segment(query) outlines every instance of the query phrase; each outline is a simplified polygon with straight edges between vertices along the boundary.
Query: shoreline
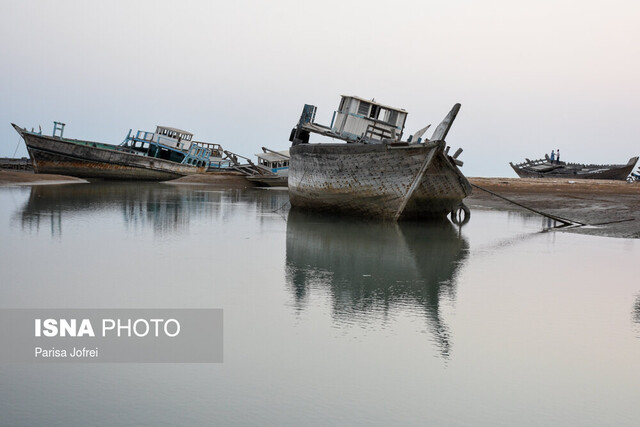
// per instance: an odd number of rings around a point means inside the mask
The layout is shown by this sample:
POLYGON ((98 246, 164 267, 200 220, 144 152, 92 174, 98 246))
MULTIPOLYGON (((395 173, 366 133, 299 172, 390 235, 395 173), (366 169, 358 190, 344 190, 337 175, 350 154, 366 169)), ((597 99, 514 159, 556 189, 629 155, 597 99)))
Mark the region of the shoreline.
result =
POLYGON ((473 217, 473 209, 504 210, 519 211, 524 213, 529 211, 490 194, 478 188, 484 188, 530 208, 549 214, 583 223, 589 226, 583 227, 558 228, 557 230, 582 234, 622 238, 640 238, 640 183, 628 183, 624 181, 602 180, 579 180, 536 178, 476 178, 468 178, 474 186, 473 194, 465 199, 465 203, 472 211, 473 217))
MULTIPOLYGON (((624 181, 600 180, 579 180, 539 178, 492 178, 472 177, 468 180, 474 185, 473 193, 463 201, 472 210, 503 210, 531 212, 481 190, 486 189, 530 208, 549 214, 590 225, 586 227, 557 228, 561 231, 592 235, 622 238, 640 238, 640 183, 628 183, 624 181)), ((192 185, 209 186, 218 189, 239 189, 255 187, 242 174, 230 172, 187 176, 163 183, 175 185, 192 185)), ((89 182, 75 177, 8 170, 0 170, 0 187, 15 186, 84 183, 89 182)))

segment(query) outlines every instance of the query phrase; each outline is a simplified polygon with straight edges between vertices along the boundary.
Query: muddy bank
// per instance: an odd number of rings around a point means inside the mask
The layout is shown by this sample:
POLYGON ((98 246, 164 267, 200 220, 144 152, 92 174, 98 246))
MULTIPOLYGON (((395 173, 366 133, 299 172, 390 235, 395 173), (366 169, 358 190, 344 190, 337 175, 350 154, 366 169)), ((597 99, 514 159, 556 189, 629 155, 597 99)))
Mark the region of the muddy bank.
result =
POLYGON ((21 185, 33 185, 54 184, 77 183, 87 183, 88 181, 78 178, 69 176, 52 174, 38 174, 28 171, 0 170, 0 186, 21 185))
MULTIPOLYGON (((184 184, 205 185, 214 187, 220 189, 239 189, 253 187, 253 183, 249 182, 242 174, 235 172, 225 172, 223 173, 210 173, 200 174, 182 177, 174 180, 163 182, 173 184, 184 184)), ((90 181, 70 176, 50 174, 38 174, 28 171, 0 170, 0 186, 17 185, 32 185, 53 184, 76 183, 86 183, 90 181)))
MULTIPOLYGON (((543 212, 575 221, 591 225, 587 227, 570 228, 565 230, 578 233, 613 237, 640 238, 640 183, 629 184, 623 181, 593 180, 541 179, 500 178, 469 178, 472 184, 499 194, 524 205, 543 212)), ((527 211, 513 204, 503 200, 474 187, 473 195, 464 200, 471 209, 501 209, 527 211)))
MULTIPOLYGON (((550 214, 592 226, 573 228, 563 230, 585 234, 615 237, 640 238, 640 183, 631 184, 621 181, 593 180, 496 178, 469 178, 474 186, 473 194, 464 201, 472 210, 481 209, 490 209, 527 211, 520 207, 482 191, 479 187, 492 191, 531 208, 550 214)), ((254 186, 242 174, 233 172, 191 175, 164 183, 176 185, 203 185, 218 189, 242 189, 254 186)), ((25 171, 0 170, 0 186, 76 183, 86 183, 86 180, 68 176, 47 174, 36 174, 25 171)))
POLYGON ((247 180, 244 175, 238 172, 216 172, 212 173, 199 174, 186 176, 173 180, 163 182, 167 184, 183 184, 206 185, 221 189, 237 189, 250 188, 254 186, 253 183, 247 180))

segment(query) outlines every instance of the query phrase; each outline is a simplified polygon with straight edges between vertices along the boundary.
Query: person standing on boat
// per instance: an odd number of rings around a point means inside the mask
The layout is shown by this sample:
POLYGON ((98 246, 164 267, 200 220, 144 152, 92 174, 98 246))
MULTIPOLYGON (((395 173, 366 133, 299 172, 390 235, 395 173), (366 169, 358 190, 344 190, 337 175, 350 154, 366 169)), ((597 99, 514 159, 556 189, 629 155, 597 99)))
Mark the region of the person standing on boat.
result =
POLYGON ((554 163, 555 157, 555 152, 553 149, 550 156, 550 159, 551 163, 554 163))
POLYGON ((559 163, 560 161, 560 154, 559 149, 557 149, 556 156, 556 162, 559 163))

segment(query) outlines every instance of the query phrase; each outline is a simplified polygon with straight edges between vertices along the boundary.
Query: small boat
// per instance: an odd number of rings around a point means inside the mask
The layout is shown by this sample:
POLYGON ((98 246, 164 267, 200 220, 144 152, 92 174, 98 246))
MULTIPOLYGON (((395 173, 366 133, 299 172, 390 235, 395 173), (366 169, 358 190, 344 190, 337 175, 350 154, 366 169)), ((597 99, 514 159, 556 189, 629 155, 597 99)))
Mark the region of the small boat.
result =
POLYGON ((524 178, 561 178, 584 179, 625 180, 630 174, 638 161, 639 157, 632 157, 627 164, 611 165, 580 164, 574 163, 569 163, 550 159, 546 154, 544 159, 530 160, 525 158, 525 162, 517 164, 510 163, 510 165, 519 177, 524 178))
POLYGON ((287 187, 289 164, 289 150, 279 151, 275 151, 262 146, 263 153, 255 154, 259 161, 255 164, 251 159, 228 151, 224 152, 228 158, 232 160, 233 164, 232 168, 244 175, 246 179, 258 186, 263 187, 287 187), (240 163, 242 158, 246 163, 240 163))
POLYGON ((281 187, 286 187, 288 181, 289 161, 290 159, 289 150, 277 151, 262 147, 263 153, 256 154, 258 161, 256 165, 257 173, 247 176, 248 180, 260 186, 281 187))
POLYGON ((468 213, 461 201, 472 192, 471 185, 459 169, 462 163, 458 158, 461 149, 451 156, 444 140, 461 106, 457 103, 428 140, 422 137, 430 125, 402 140, 407 113, 404 109, 391 107, 359 97, 342 95, 338 110, 334 112, 330 127, 315 123, 316 106, 305 104, 300 120, 289 136, 292 143, 288 183, 291 206, 295 208, 393 220, 443 217, 462 208, 468 213), (309 143, 310 132, 345 141, 347 143, 309 143))
POLYGON ((193 134, 179 129, 163 126, 157 126, 155 132, 139 131, 133 136, 131 129, 122 144, 116 145, 92 141, 64 138, 63 135, 65 123, 55 122, 52 136, 43 135, 42 132, 29 131, 16 125, 11 124, 24 140, 36 173, 45 173, 60 174, 91 179, 138 180, 169 180, 188 175, 205 172, 213 163, 218 162, 218 166, 222 167, 222 148, 217 144, 206 143, 193 141, 193 134))

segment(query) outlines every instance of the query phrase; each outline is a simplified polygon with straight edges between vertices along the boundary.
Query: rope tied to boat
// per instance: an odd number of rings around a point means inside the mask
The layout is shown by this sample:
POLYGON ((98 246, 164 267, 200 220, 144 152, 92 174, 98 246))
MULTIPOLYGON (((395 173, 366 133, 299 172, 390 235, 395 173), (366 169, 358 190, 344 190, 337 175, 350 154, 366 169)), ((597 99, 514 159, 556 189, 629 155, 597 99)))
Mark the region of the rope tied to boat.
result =
POLYGON ((524 205, 492 191, 472 183, 470 183, 472 187, 474 187, 482 191, 484 191, 492 195, 530 211, 537 214, 561 223, 564 224, 560 227, 573 226, 584 226, 589 224, 578 221, 561 217, 556 215, 549 214, 532 208, 524 205))

